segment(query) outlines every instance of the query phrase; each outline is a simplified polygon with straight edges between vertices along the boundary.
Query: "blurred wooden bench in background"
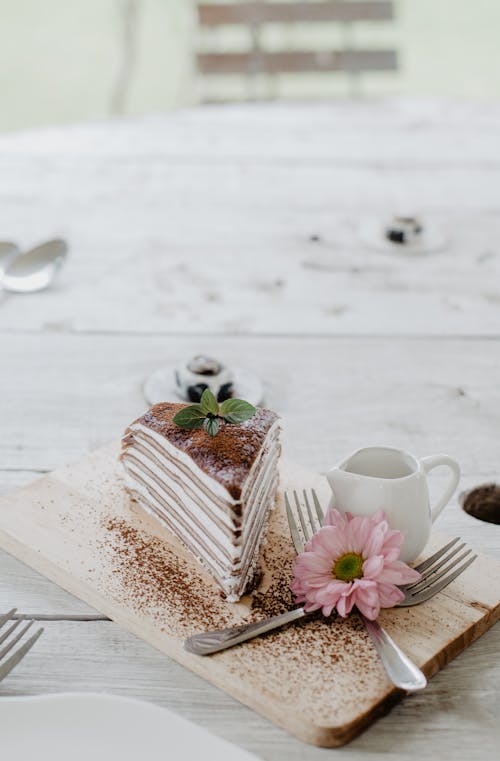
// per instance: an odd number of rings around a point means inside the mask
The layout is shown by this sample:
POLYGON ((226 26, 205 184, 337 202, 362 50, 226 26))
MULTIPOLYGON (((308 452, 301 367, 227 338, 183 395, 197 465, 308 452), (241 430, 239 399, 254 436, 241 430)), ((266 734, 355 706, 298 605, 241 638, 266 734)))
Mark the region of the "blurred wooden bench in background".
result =
POLYGON ((199 74, 206 76, 244 75, 249 83, 258 76, 271 77, 282 74, 334 72, 351 75, 351 83, 359 83, 359 75, 365 72, 397 72, 397 54, 395 48, 357 47, 350 43, 346 34, 342 48, 316 49, 286 49, 272 50, 266 49, 263 39, 263 31, 270 25, 341 25, 347 32, 356 24, 362 22, 391 22, 394 18, 393 2, 386 0, 321 0, 317 2, 269 2, 254 0, 245 2, 219 3, 198 2, 198 19, 201 30, 215 30, 225 27, 243 27, 247 29, 250 44, 247 50, 222 50, 208 35, 209 45, 206 40, 202 50, 197 53, 197 63, 199 74))

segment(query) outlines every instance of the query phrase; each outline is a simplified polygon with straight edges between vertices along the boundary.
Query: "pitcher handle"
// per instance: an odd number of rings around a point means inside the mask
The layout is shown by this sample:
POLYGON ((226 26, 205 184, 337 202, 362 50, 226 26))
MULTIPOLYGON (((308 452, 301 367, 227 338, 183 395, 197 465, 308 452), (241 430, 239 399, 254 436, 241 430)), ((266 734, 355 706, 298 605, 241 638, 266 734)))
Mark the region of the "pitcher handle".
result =
POLYGON ((460 468, 457 462, 452 458, 446 455, 439 454, 421 458, 421 462, 425 472, 428 473, 436 467, 446 465, 451 471, 451 476, 450 481, 443 494, 431 510, 431 519, 433 523, 451 498, 457 487, 460 479, 460 468))

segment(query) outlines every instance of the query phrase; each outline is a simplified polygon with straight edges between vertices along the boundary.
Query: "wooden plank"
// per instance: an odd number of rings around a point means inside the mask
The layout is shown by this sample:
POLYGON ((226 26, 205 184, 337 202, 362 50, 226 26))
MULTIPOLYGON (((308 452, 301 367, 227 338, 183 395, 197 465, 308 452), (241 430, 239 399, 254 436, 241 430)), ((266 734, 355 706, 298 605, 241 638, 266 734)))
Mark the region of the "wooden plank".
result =
POLYGON ((14 489, 27 484, 38 478, 46 472, 45 470, 38 470, 20 469, 16 468, 12 469, 2 469, 0 466, 0 496, 14 490, 14 489))
POLYGON ((500 235, 498 192, 500 159, 496 136, 500 119, 496 107, 471 109, 450 105, 449 114, 439 107, 386 102, 379 109, 372 105, 241 107, 189 111, 164 118, 51 130, 0 137, 0 200, 5 218, 3 235, 28 246, 52 233, 67 236, 71 249, 67 268, 53 291, 31 295, 29 310, 22 299, 0 297, 3 330, 94 331, 176 333, 217 332, 303 334, 428 334, 499 335, 500 259, 492 244, 500 235), (447 252, 418 259, 380 254, 368 250, 357 238, 359 222, 373 215, 388 214, 403 201, 449 232, 453 242, 447 252), (92 209, 93 226, 84 223, 89 198, 100 199, 92 209), (131 190, 141 184, 141 205, 131 190), (47 164, 51 165, 51 182, 47 188, 47 164))
MULTIPOLYGON (((481 332, 499 324, 493 299, 498 263, 490 241, 498 239, 496 196, 500 117, 496 105, 385 100, 380 107, 370 103, 249 105, 185 110, 170 116, 61 127, 0 136, 0 189, 5 235, 27 245, 56 231, 71 238, 71 260, 58 289, 29 299, 1 299, 2 328, 19 334, 0 338, 3 363, 1 465, 53 467, 118 433, 123 421, 140 403, 140 378, 167 358, 200 349, 200 338, 166 338, 166 331, 191 329, 185 315, 191 299, 203 299, 203 285, 188 293, 174 316, 162 312, 172 299, 155 295, 159 270, 162 287, 173 278, 165 263, 193 262, 193 271, 233 287, 220 249, 243 253, 267 277, 271 261, 292 280, 305 275, 301 289, 287 291, 282 321, 276 319, 282 300, 271 310, 260 289, 248 288, 249 275, 242 260, 245 305, 263 315, 258 327, 237 301, 224 304, 232 318, 204 311, 203 330, 237 328, 352 331, 481 332), (353 208, 365 214, 383 206, 397 187, 411 188, 412 200, 455 233, 452 251, 416 267, 387 260, 392 272, 374 271, 374 256, 363 254, 343 232, 355 224, 353 208), (351 310, 325 325, 323 310, 327 284, 334 299, 346 296, 351 310), (87 336, 97 346, 96 358, 71 330, 121 331, 122 336, 87 336), (347 273, 348 256, 366 279, 354 275, 350 285, 339 272, 339 264, 347 273), (317 281, 293 267, 301 258, 316 268, 317 281), (396 324, 395 287, 408 287, 396 324), (124 190, 141 182, 142 208, 124 190), (357 301, 356 289, 363 280, 371 290, 357 301), (99 199, 88 228, 89 198, 99 199), (21 330, 49 331, 51 335, 22 336, 21 330), (158 336, 127 336, 125 331, 156 332, 158 336), (320 232, 321 242, 311 244, 308 234, 320 232), (439 303, 438 293, 449 293, 449 303, 439 303), (141 267, 130 266, 139 251, 141 267), (320 299, 303 304, 314 291, 320 299), (334 252, 345 246, 345 261, 334 252), (254 171, 260 165, 277 171, 254 171)), ((407 352, 400 341, 307 340, 203 337, 203 342, 262 369, 289 421, 287 448, 306 464, 324 467, 365 440, 392 441, 422 455, 439 448, 453 452, 466 468, 465 485, 497 478, 496 446, 495 345, 487 341, 441 341, 410 342, 407 352), (315 378, 308 405, 318 398, 330 412, 327 435, 311 432, 303 397, 315 378), (290 372, 290 360, 297 355, 304 359, 290 372), (362 417, 363 427, 353 426, 353 415, 362 417), (466 397, 457 394, 463 380, 466 397)), ((111 624, 64 624, 49 624, 38 646, 46 648, 34 667, 28 657, 1 687, 19 694, 72 689, 110 690, 163 702, 271 761, 323 759, 324 751, 304 747, 221 692, 111 624)), ((426 691, 401 704, 336 757, 369 761, 396 752, 400 761, 460 757, 496 761, 498 753, 498 626, 433 680, 426 691)), ((0 607, 14 595, 25 611, 76 613, 71 596, 4 553, 0 558, 0 607)), ((439 519, 439 529, 461 535, 484 551, 498 551, 498 531, 465 515, 454 503, 439 519)), ((28 472, 3 471, 0 480, 4 493, 36 476, 28 472)))
MULTIPOLYGON (((79 183, 89 186, 101 163, 106 161, 106 172, 100 179, 108 189, 113 175, 131 164, 182 164, 186 167, 205 162, 211 165, 232 162, 289 163, 297 166, 308 162, 397 169, 403 173, 412 167, 421 167, 427 171, 447 168, 452 174, 460 167, 492 168, 500 163, 500 144, 496 137, 500 124, 500 105, 451 101, 384 98, 382 102, 365 101, 334 103, 250 103, 185 109, 161 116, 116 120, 111 123, 87 123, 83 125, 59 126, 19 133, 0 134, 0 149, 2 202, 13 204, 13 197, 8 195, 8 188, 15 187, 15 199, 21 204, 30 182, 35 182, 42 171, 44 157, 50 159, 55 178, 69 190, 74 190, 65 173, 77 170, 79 183)), ((150 182, 142 188, 149 204, 150 182)), ((462 187, 462 204, 468 199, 467 187, 462 187)))
POLYGON ((10 555, 4 552, 0 552, 0 613, 16 607, 20 615, 25 615, 45 618, 49 617, 63 619, 77 616, 90 619, 96 617, 97 611, 60 587, 48 581, 45 577, 10 555))
MULTIPOLYGON (((75 623, 71 622, 44 622, 45 632, 32 651, 2 684, 2 696, 15 697, 68 691, 111 693, 146 700, 166 707, 268 761, 324 761, 326 753, 323 749, 306 746, 179 664, 112 622, 75 623)), ((498 734, 495 723, 500 707, 498 684, 500 677, 498 653, 500 646, 500 626, 496 626, 431 680, 426 690, 400 703, 348 746, 335 750, 335 761, 374 761, 393 756, 396 747, 398 761, 435 761, 438 751, 442 759, 466 759, 470 761, 498 761, 498 734)))
MULTIPOLYGON (((129 501, 122 483, 117 457, 118 447, 112 445, 1 500, 0 505, 0 546, 27 562, 125 627, 306 742, 331 747, 347 743, 399 698, 386 677, 365 632, 355 618, 333 622, 312 621, 203 660, 182 650, 182 639, 193 632, 259 618, 275 609, 291 605, 286 583, 294 553, 288 538, 282 496, 273 514, 263 557, 264 581, 258 596, 233 606, 221 600, 218 590, 206 574, 200 574, 178 542, 129 501), (149 563, 159 564, 151 575, 139 548, 149 548, 149 563), (157 582, 167 572, 171 578, 167 585, 157 582), (300 666, 289 652, 300 653, 300 666), (332 658, 333 664, 336 680, 331 680, 332 658)), ((418 608, 384 611, 381 620, 398 642, 430 677, 500 617, 500 597, 497 593, 500 563, 481 555, 473 572, 467 571, 444 593, 418 608)), ((310 472, 283 463, 280 480, 283 489, 311 483, 326 497, 325 484, 310 472)), ((443 537, 434 537, 430 550, 443 543, 443 537)))
POLYGON ((12 372, 0 374, 0 397, 3 401, 0 446, 0 461, 4 468, 50 470, 119 436, 127 422, 140 414, 147 406, 140 389, 144 378, 156 368, 204 350, 229 363, 254 368, 266 382, 266 403, 281 415, 285 423, 284 442, 286 456, 317 470, 324 470, 366 442, 384 442, 410 450, 421 456, 443 451, 458 459, 466 476, 489 478, 498 471, 498 411, 500 407, 500 370, 497 340, 316 337, 303 340, 299 338, 218 336, 93 335, 56 333, 40 335, 1 335, 2 359, 12 372))
POLYGON ((431 190, 426 172, 399 173, 336 168, 336 183, 329 182, 330 172, 327 168, 257 167, 175 168, 156 171, 167 221, 119 193, 118 178, 128 187, 140 180, 141 166, 117 171, 110 187, 101 186, 101 202, 90 230, 77 210, 79 202, 69 189, 65 196, 41 199, 35 212, 26 195, 22 202, 6 202, 11 237, 24 241, 27 220, 41 231, 25 245, 43 237, 43 216, 54 219, 63 213, 71 249, 67 267, 51 292, 32 294, 28 310, 20 299, 1 297, 3 330, 91 331, 152 332, 160 335, 214 333, 305 335, 499 335, 500 258, 491 242, 500 235, 500 217, 489 204, 493 204, 500 171, 435 171, 431 190), (373 252, 358 242, 356 232, 359 220, 371 215, 370 204, 379 192, 381 208, 401 181, 407 183, 418 203, 429 203, 429 218, 454 235, 449 251, 419 258, 373 252), (88 295, 89 283, 100 307, 97 311, 88 295), (464 207, 463 183, 472 191, 464 207))
POLYGON ((317 22, 333 21, 349 23, 359 21, 390 21, 394 17, 393 2, 381 0, 365 1, 360 0, 355 2, 328 1, 318 2, 251 2, 210 4, 212 3, 198 3, 198 17, 200 25, 209 27, 239 24, 252 25, 268 23, 317 22))
MULTIPOLYGON (((0 149, 2 202, 12 204, 13 199, 7 192, 9 187, 15 187, 17 201, 21 203, 29 180, 36 182, 44 158, 49 156, 56 179, 72 190, 65 174, 70 168, 79 172, 79 182, 89 184, 97 171, 97 162, 106 161, 106 174, 99 178, 109 186, 110 176, 131 163, 182 164, 188 167, 198 163, 220 164, 232 161, 303 164, 308 162, 398 169, 403 172, 417 165, 429 171, 447 167, 451 173, 462 167, 494 168, 500 161, 500 146, 495 134, 500 127, 500 107, 493 103, 487 104, 432 100, 403 100, 386 98, 381 102, 366 101, 334 103, 252 103, 185 109, 161 116, 116 120, 111 123, 88 123, 84 125, 58 126, 26 132, 0 134, 0 149), (80 173, 86 165, 87 175, 80 173)), ((149 182, 142 190, 148 194, 149 182)), ((466 187, 462 199, 467 199, 466 187)))
MULTIPOLYGON (((394 443, 421 455, 443 449, 458 458, 464 471, 461 489, 497 479, 497 418, 499 382, 496 342, 463 340, 347 339, 297 339, 214 337, 202 340, 225 359, 257 367, 268 383, 268 402, 285 417, 284 445, 287 455, 314 469, 324 470, 365 441, 394 443), (353 398, 363 413, 363 430, 353 425, 353 398), (321 413, 325 425, 318 432, 315 421, 321 413), (304 393, 314 385, 314 391, 303 404, 304 393), (406 368, 411 365, 413 369, 409 380, 406 368), (293 375, 286 371, 293 362, 293 375)), ((53 334, 3 337, 2 356, 11 373, 0 373, 0 396, 3 400, 0 460, 4 467, 51 469, 119 435, 125 420, 139 414, 146 405, 140 394, 141 380, 159 363, 200 350, 200 339, 145 336, 96 336, 53 334), (27 438, 24 418, 17 413, 21 407, 30 423, 30 434, 27 438), (32 388, 32 375, 37 377, 36 389, 32 388), (15 371, 16 383, 10 381, 15 371)), ((12 558, 0 556, 0 610, 16 604, 23 610, 49 614, 79 614, 82 604, 12 558)), ((462 512, 455 501, 439 518, 439 529, 452 535, 459 535, 485 553, 500 553, 498 535, 488 524, 477 522, 462 512)), ((5 494, 39 477, 40 472, 25 470, 0 471, 0 492, 5 494)), ((441 481, 436 475, 431 482, 439 492, 441 481)))
MULTIPOLYGON (((17 605, 21 612, 55 617, 92 616, 95 611, 35 571, 6 553, 0 550, 0 610, 6 610, 17 605)), ((473 519, 462 510, 459 503, 459 493, 480 484, 498 480, 498 472, 486 473, 466 473, 462 476, 459 489, 446 509, 441 515, 437 526, 440 532, 453 536, 459 536, 467 543, 483 553, 492 555, 500 559, 500 536, 493 530, 490 524, 473 519)), ((437 472, 430 482, 432 501, 445 489, 446 478, 441 478, 437 472)), ((17 482, 12 479, 10 483, 10 489, 5 488, 3 494, 29 482, 26 478, 17 482)), ((41 476, 33 471, 30 481, 35 480, 41 476)), ((5 473, 0 472, 0 481, 6 484, 5 473)), ((356 441, 351 445, 356 447, 356 441)), ((290 451, 289 444, 286 451, 290 451)))
POLYGON ((320 51, 290 51, 268 52, 262 51, 231 53, 201 53, 197 55, 198 69, 205 74, 273 74, 291 72, 352 72, 375 71, 395 71, 398 67, 396 50, 360 50, 320 51))
MULTIPOLYGON (((38 617, 67 620, 76 616, 91 619, 95 617, 97 611, 12 556, 0 550, 0 611, 16 607, 24 615, 34 615, 38 617)), ((481 552, 492 555, 500 559, 500 539, 489 524, 475 520, 462 511, 458 503, 458 493, 439 519, 438 528, 440 532, 453 536, 459 536, 468 544, 481 552)), ((478 484, 493 481, 497 478, 497 474, 486 475, 483 473, 464 476, 461 480, 460 490, 471 488, 478 484)), ((445 482, 435 475, 430 485, 434 497, 445 489, 445 482)), ((35 475, 32 480, 40 477, 35 475)))

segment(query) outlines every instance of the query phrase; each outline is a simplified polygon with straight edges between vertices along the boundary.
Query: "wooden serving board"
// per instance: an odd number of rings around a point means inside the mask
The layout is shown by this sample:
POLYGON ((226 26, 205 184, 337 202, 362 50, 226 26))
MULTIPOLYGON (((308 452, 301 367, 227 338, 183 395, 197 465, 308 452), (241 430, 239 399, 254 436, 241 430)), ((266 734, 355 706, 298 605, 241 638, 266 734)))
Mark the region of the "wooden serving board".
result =
MULTIPOLYGON (((117 622, 130 631, 306 742, 331 747, 347 743, 403 695, 390 684, 358 617, 326 621, 319 616, 213 656, 199 658, 183 650, 183 638, 197 632, 257 619, 288 609, 292 603, 288 586, 294 555, 288 535, 282 497, 282 489, 315 486, 326 500, 328 488, 321 477, 284 463, 281 469, 281 490, 263 553, 264 576, 258 593, 235 605, 223 602, 215 585, 191 560, 184 548, 128 498, 122 483, 116 445, 93 453, 78 463, 67 466, 0 500, 0 546, 117 622)), ((395 640, 430 677, 500 618, 500 562, 481 555, 469 570, 433 600, 417 607, 384 611, 379 618, 395 640)), ((446 537, 434 536, 428 551, 444 543, 446 537)))

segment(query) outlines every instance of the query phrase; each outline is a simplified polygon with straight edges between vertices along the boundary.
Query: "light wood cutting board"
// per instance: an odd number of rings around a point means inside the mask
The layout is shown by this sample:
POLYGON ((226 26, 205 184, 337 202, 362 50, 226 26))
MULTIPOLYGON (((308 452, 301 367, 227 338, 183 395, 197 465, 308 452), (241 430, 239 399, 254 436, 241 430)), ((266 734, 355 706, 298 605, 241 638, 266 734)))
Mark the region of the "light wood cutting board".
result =
MULTIPOLYGON (((317 617, 209 657, 194 656, 183 650, 183 638, 196 632, 256 619, 287 609, 292 603, 288 585, 294 555, 288 535, 281 490, 314 486, 326 500, 328 488, 321 477, 284 462, 282 466, 280 495, 263 552, 264 577, 258 593, 235 605, 224 602, 209 577, 202 573, 175 539, 130 501, 123 487, 117 456, 117 445, 99 450, 76 464, 69 465, 0 500, 0 546, 160 650, 306 742, 331 747, 347 743, 402 696, 389 682, 357 616, 329 621, 317 617)), ((384 611, 379 618, 395 640, 430 677, 500 618, 500 562, 481 555, 472 567, 435 599, 417 607, 384 611)), ((429 546, 429 552, 447 540, 436 535, 429 546)))

